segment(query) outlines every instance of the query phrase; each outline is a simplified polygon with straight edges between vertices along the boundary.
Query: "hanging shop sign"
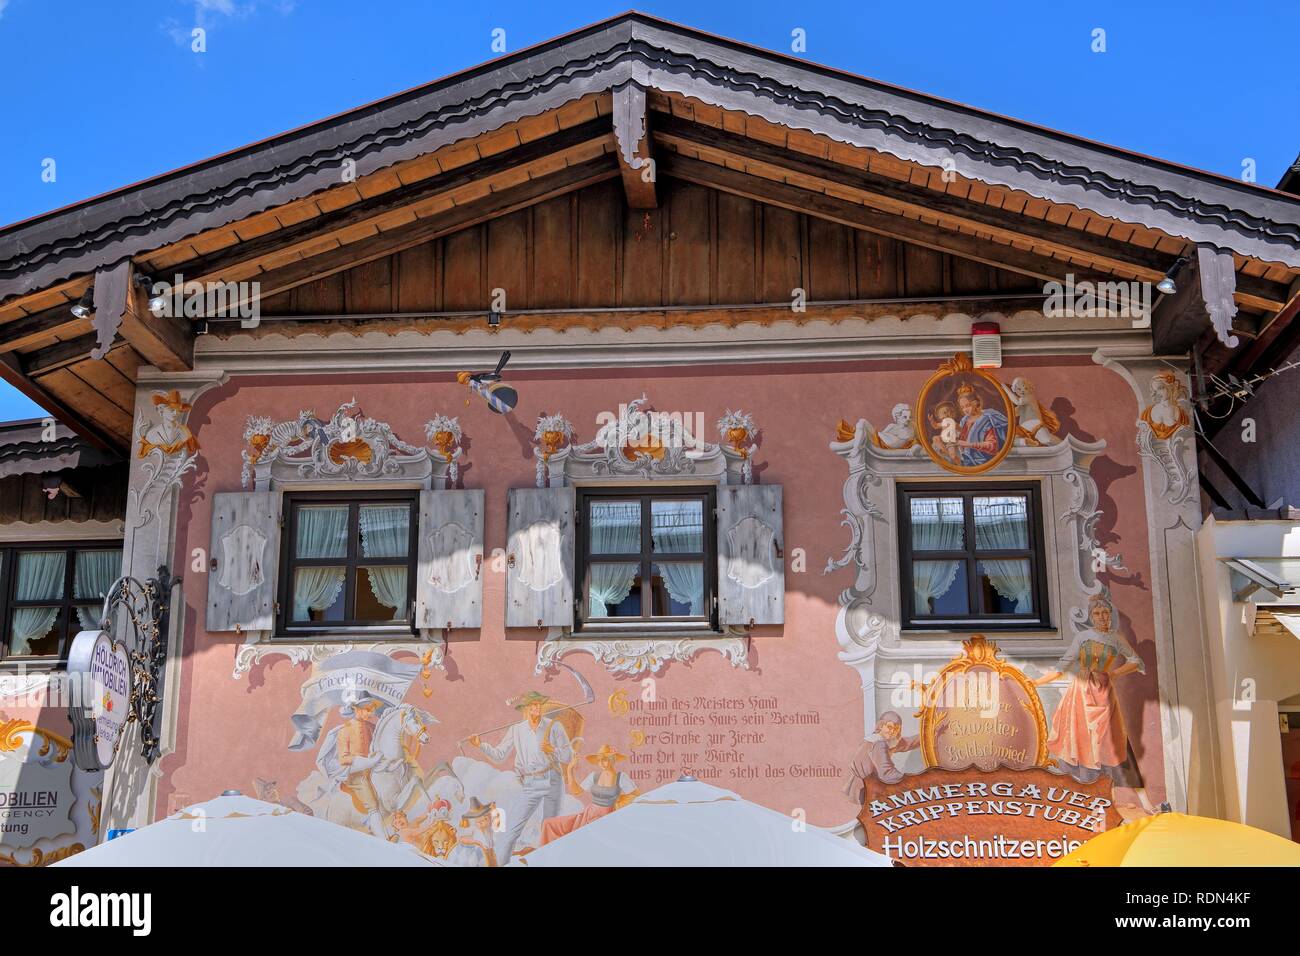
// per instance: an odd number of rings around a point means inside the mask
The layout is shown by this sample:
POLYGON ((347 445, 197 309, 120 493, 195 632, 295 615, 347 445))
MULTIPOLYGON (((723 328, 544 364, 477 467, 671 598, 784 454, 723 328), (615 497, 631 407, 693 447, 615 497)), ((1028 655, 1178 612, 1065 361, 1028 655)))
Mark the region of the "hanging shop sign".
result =
POLYGON ((170 594, 180 578, 161 565, 156 576, 142 583, 133 577, 121 577, 109 590, 101 619, 101 630, 83 631, 76 636, 69 651, 68 674, 71 689, 69 715, 73 730, 73 760, 79 769, 90 771, 106 770, 115 762, 127 723, 138 723, 141 755, 150 764, 161 754, 157 723, 162 674, 167 654, 170 594), (117 626, 129 639, 120 641, 113 637, 117 626))
POLYGON ((106 770, 114 762, 131 706, 132 664, 125 647, 104 630, 81 631, 74 640, 69 651, 68 674, 72 689, 69 715, 73 730, 73 752, 76 767, 88 771, 106 770))
POLYGON ((869 847, 910 865, 993 865, 997 866, 1050 865, 1096 835, 1121 823, 1110 776, 1087 774, 1081 779, 1064 772, 1050 754, 1048 725, 1035 686, 1018 668, 1001 659, 997 645, 976 634, 921 692, 920 733, 915 737, 885 736, 863 781, 863 804, 859 817, 869 847), (920 773, 904 774, 893 764, 893 753, 919 749, 926 768, 920 773))

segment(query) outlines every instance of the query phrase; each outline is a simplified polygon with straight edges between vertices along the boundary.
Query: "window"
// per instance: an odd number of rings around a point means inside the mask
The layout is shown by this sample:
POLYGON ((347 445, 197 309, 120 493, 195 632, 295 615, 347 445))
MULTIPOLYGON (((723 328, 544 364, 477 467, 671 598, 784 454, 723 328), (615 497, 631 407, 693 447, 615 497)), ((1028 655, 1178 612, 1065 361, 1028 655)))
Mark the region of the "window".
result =
POLYGON ((915 629, 971 629, 988 626, 1041 628, 1049 626, 1044 591, 1045 580, 1039 490, 1036 484, 973 486, 926 484, 898 488, 903 626, 915 629))
POLYGON ((413 560, 417 526, 417 497, 411 493, 374 494, 358 495, 285 495, 286 518, 277 617, 279 634, 288 636, 321 635, 365 628, 369 630, 412 632, 411 616, 414 582, 413 560))
POLYGON ((714 523, 715 494, 712 488, 649 492, 618 492, 605 489, 580 489, 578 493, 578 574, 581 586, 578 602, 578 626, 602 630, 643 629, 648 626, 709 629, 713 627, 716 566, 714 523))
POLYGON ((5 662, 59 663, 64 660, 70 640, 81 630, 97 628, 107 591, 121 575, 122 551, 119 543, 63 543, 10 546, 0 550, 0 634, 5 662))

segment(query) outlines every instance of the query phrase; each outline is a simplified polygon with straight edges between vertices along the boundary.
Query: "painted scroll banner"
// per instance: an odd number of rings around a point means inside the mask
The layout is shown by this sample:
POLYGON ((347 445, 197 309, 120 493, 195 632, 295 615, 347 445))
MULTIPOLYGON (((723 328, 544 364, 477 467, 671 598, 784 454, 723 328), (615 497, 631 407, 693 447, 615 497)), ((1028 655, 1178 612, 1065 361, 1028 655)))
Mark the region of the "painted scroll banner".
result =
POLYGON ((888 785, 873 777, 865 780, 863 808, 859 816, 869 847, 912 866, 1047 866, 1121 821, 1114 804, 1111 781, 1105 777, 1086 785, 1044 769, 993 772, 928 770, 888 785))

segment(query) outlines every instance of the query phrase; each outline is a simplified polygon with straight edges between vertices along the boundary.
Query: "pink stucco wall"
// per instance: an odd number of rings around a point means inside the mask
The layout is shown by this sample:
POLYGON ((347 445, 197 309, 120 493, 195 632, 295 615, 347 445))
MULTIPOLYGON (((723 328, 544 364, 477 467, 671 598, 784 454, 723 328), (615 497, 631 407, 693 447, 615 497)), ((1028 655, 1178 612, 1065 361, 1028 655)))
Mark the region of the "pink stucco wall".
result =
MULTIPOLYGON (((852 582, 849 569, 822 575, 828 556, 838 556, 849 539, 839 520, 846 466, 829 448, 838 418, 886 423, 895 402, 912 402, 937 363, 924 361, 531 372, 510 375, 522 398, 513 417, 497 417, 446 374, 241 377, 199 397, 188 421, 201 446, 199 464, 181 489, 176 567, 185 571, 184 665, 176 752, 164 759, 158 815, 233 787, 253 794, 255 777, 275 781, 289 794, 314 768, 315 752, 287 750, 307 666, 274 657, 236 681, 231 672, 240 637, 203 630, 207 575, 190 571, 192 548, 208 548, 211 495, 239 489, 243 429, 250 414, 288 420, 307 407, 324 417, 355 396, 366 414, 386 422, 406 441, 421 443, 424 423, 436 413, 459 415, 465 437, 464 487, 486 489, 485 552, 505 546, 506 490, 534 485, 531 431, 539 413, 561 411, 575 424, 580 441, 592 437, 597 416, 645 393, 660 411, 703 412, 711 441, 717 438, 713 423, 728 408, 749 411, 762 429, 755 480, 783 484, 787 571, 786 624, 753 637, 750 670, 736 669, 712 652, 667 667, 656 680, 659 700, 729 698, 745 702, 742 709, 711 708, 712 714, 746 713, 752 698, 774 698, 780 715, 816 715, 815 722, 750 727, 678 726, 676 733, 699 733, 700 745, 648 744, 635 754, 663 752, 662 764, 624 764, 625 770, 651 768, 671 780, 683 766, 704 767, 708 731, 755 730, 764 737, 741 746, 749 778, 736 778, 727 764, 714 783, 782 811, 805 808, 810 822, 825 825, 845 822, 860 809, 843 793, 840 773, 864 735, 862 694, 857 673, 838 660, 834 628, 838 593, 852 582), (797 548, 807 553, 806 571, 794 574, 788 565, 797 548)), ((1123 555, 1127 571, 1109 581, 1125 633, 1146 662, 1146 673, 1118 681, 1122 708, 1151 798, 1159 802, 1164 794, 1154 652, 1147 525, 1134 425, 1138 412, 1131 390, 1119 377, 1082 357, 1009 362, 998 377, 1028 376, 1037 384, 1040 399, 1062 419, 1062 431, 1108 443, 1092 471, 1101 491, 1100 543, 1123 555)), ((483 629, 453 634, 445 672, 434 671, 425 697, 417 680, 407 698, 439 718, 420 760, 426 768, 458 754, 457 740, 513 719, 505 699, 533 687, 572 701, 578 690, 568 673, 534 676, 537 633, 503 628, 505 576, 485 565, 483 629)), ((586 709, 586 752, 609 742, 629 753, 629 718, 613 716, 605 701, 619 687, 638 698, 640 683, 613 677, 587 655, 566 657, 595 687, 597 701, 586 709)), ((879 587, 898 589, 892 578, 879 587)))

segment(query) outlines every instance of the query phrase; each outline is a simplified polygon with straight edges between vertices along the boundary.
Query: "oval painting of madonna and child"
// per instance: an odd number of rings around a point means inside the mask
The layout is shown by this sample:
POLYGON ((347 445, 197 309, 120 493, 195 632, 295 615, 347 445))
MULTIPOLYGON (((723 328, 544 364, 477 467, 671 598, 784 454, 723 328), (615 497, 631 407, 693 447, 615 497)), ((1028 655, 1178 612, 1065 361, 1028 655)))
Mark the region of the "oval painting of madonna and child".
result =
POLYGON ((974 368, 968 354, 961 352, 943 364, 921 389, 916 410, 917 432, 921 444, 931 459, 948 471, 961 474, 977 474, 989 470, 1000 462, 1011 448, 1014 438, 1014 410, 1004 389, 993 376, 982 370, 974 368))

